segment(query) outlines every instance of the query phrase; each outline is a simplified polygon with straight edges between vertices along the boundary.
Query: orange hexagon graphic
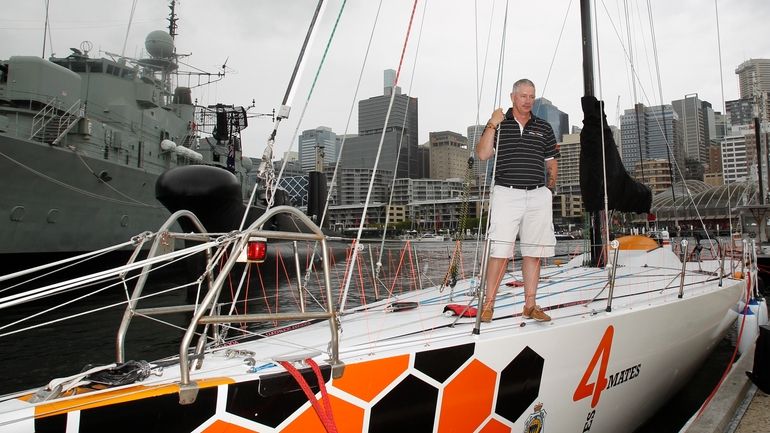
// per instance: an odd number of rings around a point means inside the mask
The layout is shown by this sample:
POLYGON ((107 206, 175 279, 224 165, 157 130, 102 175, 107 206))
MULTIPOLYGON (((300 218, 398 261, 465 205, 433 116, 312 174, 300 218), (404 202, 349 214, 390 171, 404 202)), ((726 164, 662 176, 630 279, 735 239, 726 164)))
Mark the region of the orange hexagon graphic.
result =
MULTIPOLYGON (((364 410, 354 405, 335 396, 329 395, 330 401, 335 424, 339 433, 360 433, 363 428, 364 410)), ((303 413, 288 425, 280 431, 283 433, 326 433, 326 430, 322 424, 314 408, 311 406, 305 409, 303 413)), ((321 408, 325 407, 323 403, 319 401, 321 408)))
POLYGON ((475 359, 453 379, 448 383, 443 392, 438 429, 438 433, 473 432, 487 419, 492 412, 497 376, 496 372, 479 361, 475 359))
POLYGON ((220 420, 216 420, 213 424, 204 430, 204 433, 255 433, 255 431, 220 420))
POLYGON ((494 418, 489 420, 489 422, 481 429, 479 433, 511 433, 512 429, 506 426, 494 418))
POLYGON ((409 366, 409 355, 400 355, 400 356, 346 365, 342 378, 332 380, 332 386, 365 401, 370 402, 384 389, 400 376, 409 366))

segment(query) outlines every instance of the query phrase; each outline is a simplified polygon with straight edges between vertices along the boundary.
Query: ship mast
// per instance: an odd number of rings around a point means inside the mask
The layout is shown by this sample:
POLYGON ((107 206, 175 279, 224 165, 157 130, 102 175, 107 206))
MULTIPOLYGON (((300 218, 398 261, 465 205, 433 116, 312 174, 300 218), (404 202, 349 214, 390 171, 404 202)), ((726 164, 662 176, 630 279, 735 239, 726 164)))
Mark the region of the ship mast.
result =
POLYGON ((167 98, 173 98, 173 88, 172 77, 173 71, 178 71, 178 65, 177 61, 178 59, 175 41, 178 26, 177 24, 178 18, 175 11, 176 2, 175 0, 171 0, 169 4, 170 13, 167 19, 169 24, 168 29, 169 36, 171 37, 173 50, 170 57, 173 67, 162 70, 162 79, 168 92, 167 98))
POLYGON ((175 39, 177 27, 177 21, 178 19, 175 12, 175 6, 176 2, 175 0, 171 0, 169 5, 170 13, 168 20, 169 24, 168 30, 172 40, 175 39))

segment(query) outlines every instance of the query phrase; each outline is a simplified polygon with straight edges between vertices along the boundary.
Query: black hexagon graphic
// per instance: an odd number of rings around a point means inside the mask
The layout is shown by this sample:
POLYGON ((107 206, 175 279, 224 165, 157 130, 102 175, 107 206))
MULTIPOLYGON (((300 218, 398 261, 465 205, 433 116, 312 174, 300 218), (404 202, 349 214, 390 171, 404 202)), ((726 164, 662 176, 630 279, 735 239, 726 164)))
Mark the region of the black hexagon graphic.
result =
POLYGON ((61 414, 59 415, 52 416, 41 418, 36 418, 34 422, 34 431, 42 433, 52 433, 65 432, 67 423, 67 414, 61 414))
POLYGON ((217 387, 200 389, 194 403, 187 405, 179 405, 179 395, 175 393, 84 410, 81 412, 79 433, 101 432, 184 432, 193 430, 214 415, 216 407, 217 395, 217 387))
POLYGON ((438 393, 438 389, 411 374, 405 378, 391 391, 372 407, 369 425, 369 433, 390 433, 399 431, 406 432, 429 432, 433 430, 434 421, 436 410, 438 393))
MULTIPOLYGON (((243 418, 275 428, 289 416, 305 403, 308 399, 295 380, 287 371, 264 376, 258 380, 228 385, 228 394, 226 406, 227 411, 243 418)), ((319 387, 314 372, 309 368, 304 368, 299 371, 314 393, 318 393, 319 387)), ((324 381, 328 382, 331 372, 330 365, 321 365, 321 370, 324 381)))
POLYGON ((544 359, 527 345, 504 369, 500 375, 498 395, 495 409, 496 413, 512 422, 517 420, 537 398, 542 377, 544 359))
POLYGON ((475 343, 468 344, 426 351, 417 353, 415 357, 414 367, 437 381, 442 383, 448 378, 474 354, 475 343))

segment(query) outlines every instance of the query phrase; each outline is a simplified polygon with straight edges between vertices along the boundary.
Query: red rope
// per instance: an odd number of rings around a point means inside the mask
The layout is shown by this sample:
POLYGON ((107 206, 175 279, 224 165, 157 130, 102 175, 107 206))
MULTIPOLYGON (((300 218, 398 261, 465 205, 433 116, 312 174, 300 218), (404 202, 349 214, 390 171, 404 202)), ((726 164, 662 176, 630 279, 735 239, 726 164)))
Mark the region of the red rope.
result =
MULTIPOLYGON (((346 253, 346 260, 345 264, 344 275, 348 275, 348 273, 352 264, 352 260, 353 254, 356 254, 356 248, 357 244, 355 240, 354 240, 351 245, 348 249, 346 253)), ((341 302, 344 291, 345 284, 344 279, 340 279, 337 303, 339 305, 341 302)))
POLYGON ((408 262, 410 267, 411 283, 410 287, 414 290, 422 287, 418 287, 418 282, 419 282, 417 273, 418 271, 415 267, 415 262, 414 258, 412 254, 411 241, 407 240, 404 247, 408 252, 408 258, 409 256, 408 262))
POLYGON ((740 343, 744 329, 746 317, 746 313, 749 309, 749 299, 751 283, 750 272, 747 276, 747 286, 746 301, 743 312, 743 315, 736 342, 731 358, 724 371, 718 383, 706 399, 696 415, 696 419, 700 417, 707 407, 726 378, 730 370, 734 363, 740 343))
POLYGON ((394 87, 397 86, 406 50, 416 10, 417 4, 417 0, 414 0, 407 31, 401 54, 397 71, 394 82, 394 87))
POLYGON ((272 313, 271 308, 268 297, 266 291, 265 284, 261 271, 261 267, 257 265, 256 270, 257 268, 258 277, 261 289, 262 289, 262 294, 268 313, 272 313))
POLYGON ((249 292, 251 278, 252 266, 247 265, 247 273, 245 289, 245 295, 243 301, 243 306, 244 314, 248 314, 248 310, 249 292))
POLYGON ((321 405, 305 379, 293 365, 287 361, 278 361, 300 386, 314 409, 322 424, 327 433, 337 433, 337 428, 334 419, 330 401, 319 366, 311 359, 309 358, 304 361, 311 367, 316 376, 321 393, 321 400, 323 407, 321 405))
POLYGON ((361 305, 366 305, 365 294, 364 272, 362 264, 363 259, 356 260, 356 262, 359 279, 358 284, 359 288, 360 298, 361 305))
POLYGON ((399 261, 395 271, 395 273, 391 287, 389 290, 389 296, 392 296, 393 291, 395 290, 395 286, 397 282, 400 275, 401 269, 404 263, 404 259, 406 254, 406 249, 402 249, 401 253, 399 256, 399 261))

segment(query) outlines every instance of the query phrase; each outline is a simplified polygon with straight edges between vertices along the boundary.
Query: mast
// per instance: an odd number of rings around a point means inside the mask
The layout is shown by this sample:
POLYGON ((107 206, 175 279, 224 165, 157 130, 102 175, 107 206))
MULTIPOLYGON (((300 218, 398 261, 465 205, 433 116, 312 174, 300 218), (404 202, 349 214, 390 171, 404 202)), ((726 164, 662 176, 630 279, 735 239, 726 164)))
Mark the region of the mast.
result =
POLYGON ((761 143, 760 122, 758 117, 754 117, 755 140, 757 156, 758 183, 759 191, 759 205, 765 205, 765 200, 762 175, 762 163, 763 161, 761 147, 761 143))
MULTIPOLYGON (((580 0, 583 65, 584 96, 594 96, 594 81, 593 58, 592 31, 590 13, 591 13, 590 0, 580 0)), ((590 234, 591 244, 591 266, 598 266, 603 242, 601 234, 601 211, 596 211, 591 216, 591 222, 590 234)))
POLYGON ((590 14, 590 0, 580 0, 581 22, 582 45, 584 93, 585 96, 594 96, 593 54, 592 37, 590 14))
MULTIPOLYGON (((765 201, 763 183, 762 166, 764 161, 761 149, 761 126, 760 117, 764 116, 761 92, 760 92, 756 76, 753 83, 754 105, 753 109, 754 113, 754 126, 758 177, 759 199, 757 204, 764 205, 765 201)), ((770 188, 770 179, 769 181, 768 188, 770 188)), ((770 176, 770 167, 768 170, 770 176)))
POLYGON ((169 3, 170 15, 168 19, 169 25, 168 29, 169 33, 173 41, 175 39, 177 27, 177 21, 178 19, 175 12, 175 6, 176 0, 171 0, 170 5, 169 3))

